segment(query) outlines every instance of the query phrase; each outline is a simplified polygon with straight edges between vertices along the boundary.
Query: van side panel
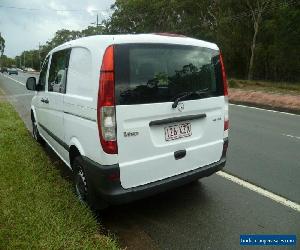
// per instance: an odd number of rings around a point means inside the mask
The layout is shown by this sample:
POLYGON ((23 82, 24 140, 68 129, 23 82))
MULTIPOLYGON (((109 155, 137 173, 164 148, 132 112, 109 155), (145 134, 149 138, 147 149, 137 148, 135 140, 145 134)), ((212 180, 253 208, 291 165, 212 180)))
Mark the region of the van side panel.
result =
POLYGON ((84 150, 85 156, 99 163, 108 165, 117 163, 115 157, 110 157, 106 156, 101 147, 99 137, 97 121, 97 110, 96 106, 99 81, 99 77, 101 61, 101 47, 96 48, 74 47, 71 52, 66 89, 66 93, 64 97, 64 129, 66 142, 71 146, 75 138, 84 150))

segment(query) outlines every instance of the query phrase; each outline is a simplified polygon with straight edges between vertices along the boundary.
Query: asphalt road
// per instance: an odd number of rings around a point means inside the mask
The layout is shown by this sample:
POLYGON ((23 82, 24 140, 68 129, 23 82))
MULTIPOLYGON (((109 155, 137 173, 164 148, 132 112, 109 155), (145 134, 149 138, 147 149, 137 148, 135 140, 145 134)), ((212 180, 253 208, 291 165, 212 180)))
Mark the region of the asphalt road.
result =
MULTIPOLYGON (((98 215, 99 219, 111 232, 116 234, 123 246, 127 246, 131 249, 240 249, 239 238, 240 234, 296 234, 299 242, 300 236, 300 212, 276 201, 276 197, 272 199, 262 196, 260 192, 237 184, 219 175, 215 175, 202 179, 197 183, 189 185, 149 198, 122 206, 110 208, 98 215)), ((230 105, 230 139, 227 164, 224 171, 237 177, 241 180, 254 184, 258 188, 262 188, 272 193, 277 194, 299 206, 300 196, 300 116, 262 110, 246 107, 230 105)), ((21 73, 17 76, 10 76, 20 82, 14 81, 0 74, 0 88, 7 94, 21 116, 28 128, 30 128, 30 92, 26 90, 24 85, 28 74, 21 73)))
POLYGON ((31 102, 32 97, 34 93, 32 91, 28 91, 25 86, 26 81, 28 77, 33 76, 37 77, 37 75, 26 73, 20 73, 17 75, 9 75, 5 73, 3 74, 0 73, 0 87, 5 93, 11 103, 13 104, 23 120, 27 128, 31 130, 30 110, 31 102), (14 79, 16 81, 14 81, 10 79, 14 79))

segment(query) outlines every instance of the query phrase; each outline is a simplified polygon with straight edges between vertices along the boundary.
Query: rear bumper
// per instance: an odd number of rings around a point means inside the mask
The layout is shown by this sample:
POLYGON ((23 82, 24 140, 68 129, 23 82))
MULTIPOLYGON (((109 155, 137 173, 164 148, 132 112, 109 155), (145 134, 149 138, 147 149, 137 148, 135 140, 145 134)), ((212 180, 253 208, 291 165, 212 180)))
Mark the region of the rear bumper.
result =
POLYGON ((85 172, 87 176, 88 184, 91 189, 93 199, 99 199, 103 200, 109 204, 120 204, 143 198, 149 196, 189 183, 203 177, 207 177, 220 170, 225 166, 226 160, 225 154, 220 160, 220 161, 203 167, 161 180, 144 185, 127 189, 124 189, 121 185, 119 178, 119 174, 120 172, 118 164, 106 166, 107 165, 101 165, 83 156, 85 163, 85 172))

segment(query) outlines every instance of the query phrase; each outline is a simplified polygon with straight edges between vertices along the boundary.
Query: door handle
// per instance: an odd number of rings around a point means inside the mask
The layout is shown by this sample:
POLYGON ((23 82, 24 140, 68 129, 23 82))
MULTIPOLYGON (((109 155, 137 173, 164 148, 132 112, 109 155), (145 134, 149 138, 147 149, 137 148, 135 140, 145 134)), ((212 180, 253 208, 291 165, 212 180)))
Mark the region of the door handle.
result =
POLYGON ((48 104, 49 102, 49 100, 47 99, 43 99, 42 97, 41 102, 48 104))

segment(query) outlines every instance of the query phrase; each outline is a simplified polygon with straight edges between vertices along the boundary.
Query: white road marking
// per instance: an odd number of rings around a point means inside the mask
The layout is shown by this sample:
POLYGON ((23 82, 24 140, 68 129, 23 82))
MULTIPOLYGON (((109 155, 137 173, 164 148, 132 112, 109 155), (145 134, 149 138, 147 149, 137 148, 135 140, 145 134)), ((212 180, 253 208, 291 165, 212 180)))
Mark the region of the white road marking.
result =
POLYGON ((259 110, 271 112, 285 114, 295 116, 300 116, 300 115, 286 112, 284 112, 273 110, 266 109, 249 106, 243 105, 234 104, 230 103, 229 105, 234 106, 242 107, 246 108, 259 110))
POLYGON ((12 80, 24 86, 25 86, 25 83, 23 83, 11 77, 7 76, 3 74, 1 75, 12 80))
POLYGON ((270 199, 274 201, 292 209, 298 212, 300 212, 300 204, 298 204, 283 197, 273 193, 255 185, 241 179, 239 179, 239 178, 229 174, 222 171, 220 171, 216 173, 216 174, 246 188, 257 193, 270 199))
POLYGON ((293 138, 298 139, 300 140, 300 136, 295 136, 287 134, 282 134, 282 135, 293 138))

